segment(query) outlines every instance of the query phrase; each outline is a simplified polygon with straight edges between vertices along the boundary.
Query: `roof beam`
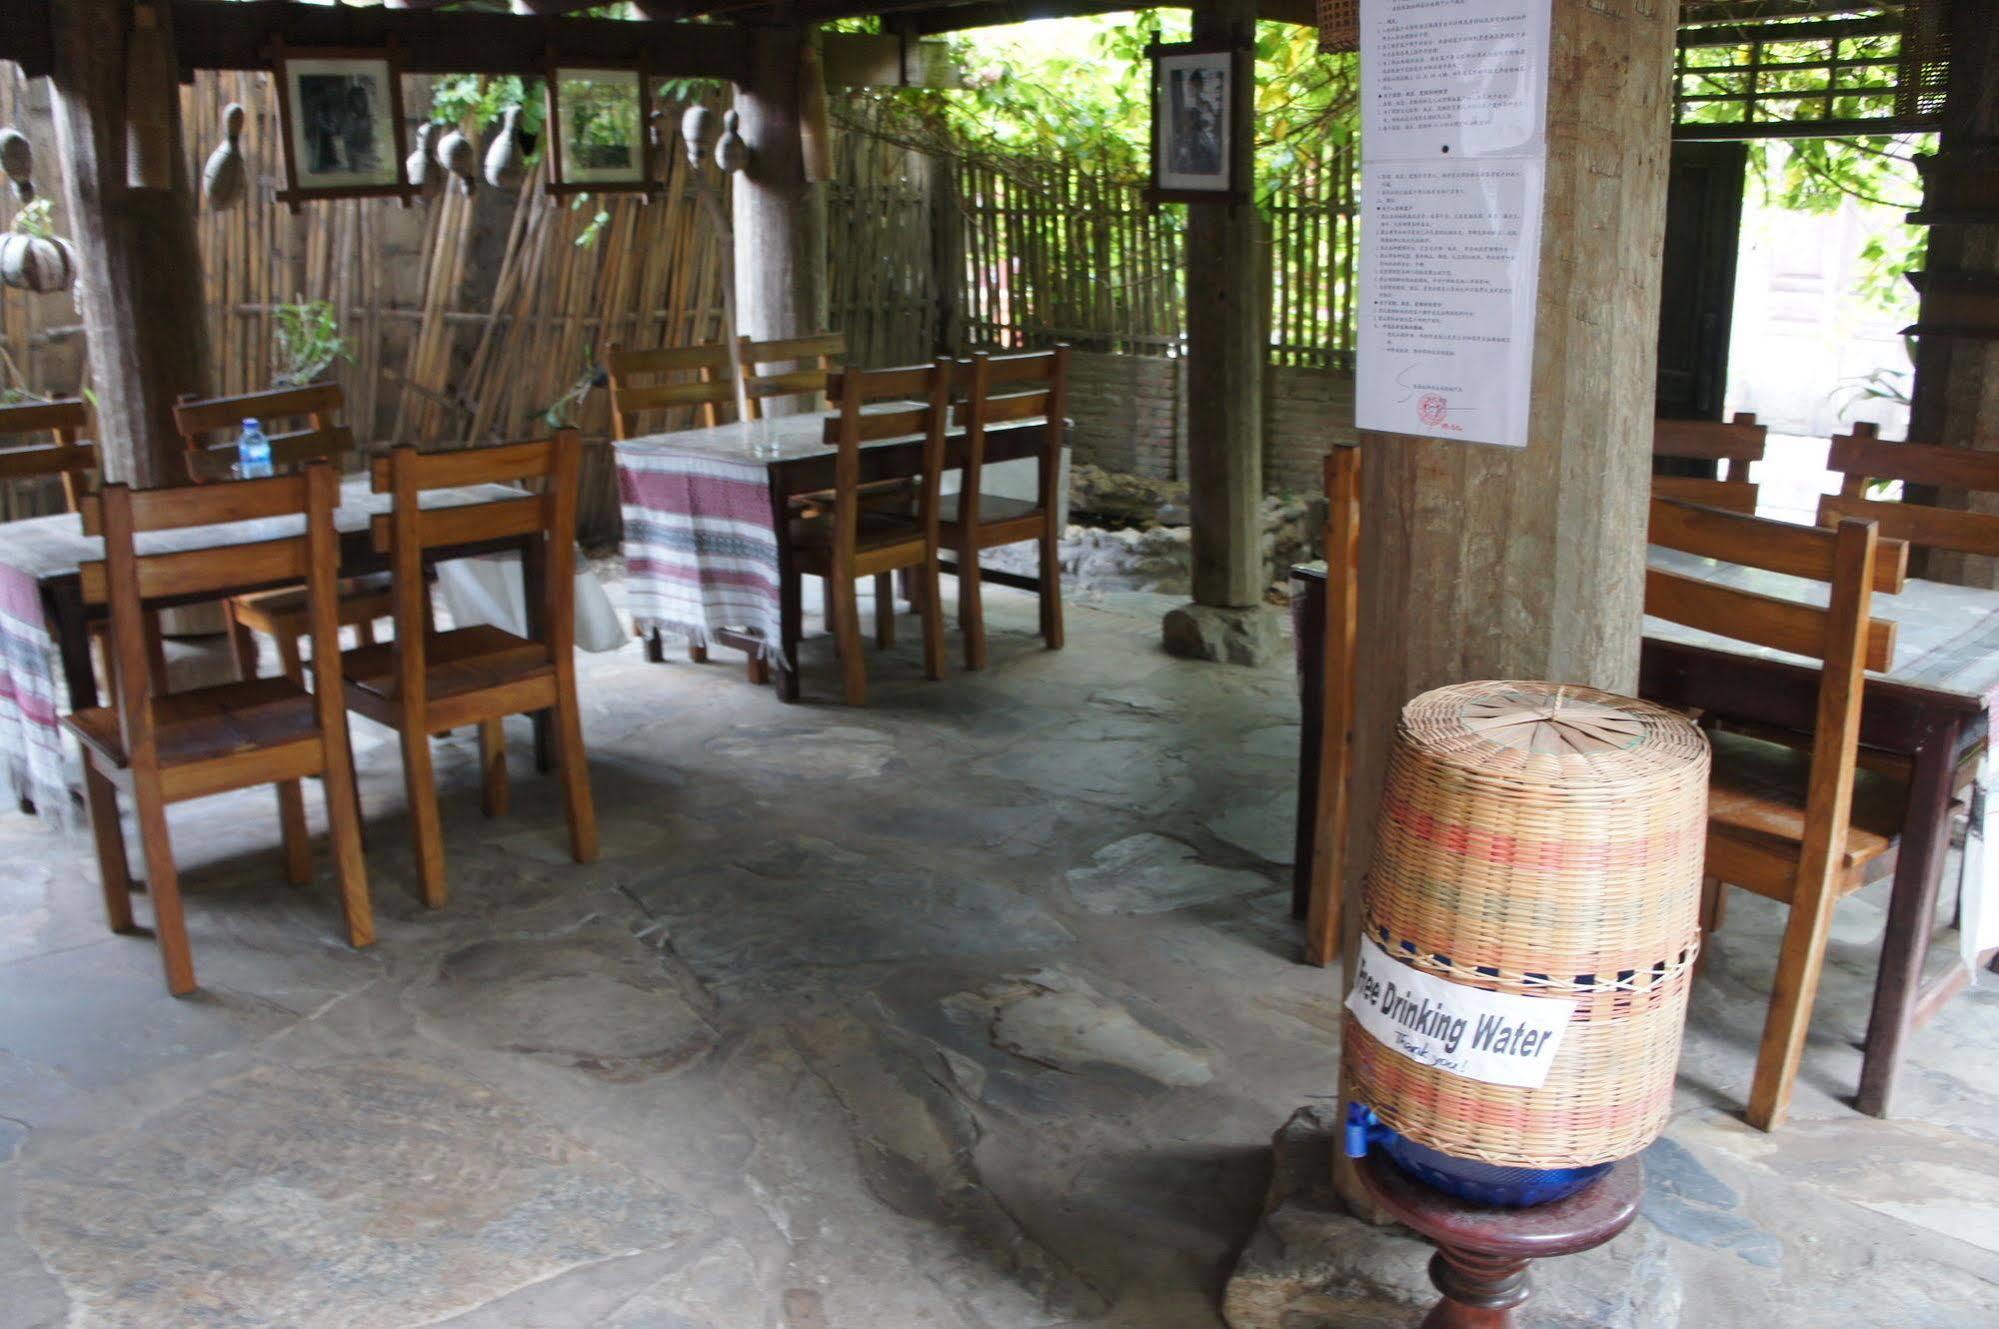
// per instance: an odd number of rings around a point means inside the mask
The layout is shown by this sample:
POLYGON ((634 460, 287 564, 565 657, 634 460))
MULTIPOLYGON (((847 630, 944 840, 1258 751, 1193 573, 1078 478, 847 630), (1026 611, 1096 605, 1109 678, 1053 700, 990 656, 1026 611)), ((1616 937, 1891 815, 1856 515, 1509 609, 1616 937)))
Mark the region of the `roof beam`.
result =
MULTIPOLYGON (((930 36, 982 27, 999 26, 1044 19, 1133 11, 1133 0, 978 0, 978 2, 931 8, 897 22, 914 36, 930 36)), ((1315 0, 1258 0, 1258 19, 1293 23, 1302 26, 1317 26, 1315 0)), ((1193 0, 1161 0, 1147 8, 1189 8, 1193 0)))

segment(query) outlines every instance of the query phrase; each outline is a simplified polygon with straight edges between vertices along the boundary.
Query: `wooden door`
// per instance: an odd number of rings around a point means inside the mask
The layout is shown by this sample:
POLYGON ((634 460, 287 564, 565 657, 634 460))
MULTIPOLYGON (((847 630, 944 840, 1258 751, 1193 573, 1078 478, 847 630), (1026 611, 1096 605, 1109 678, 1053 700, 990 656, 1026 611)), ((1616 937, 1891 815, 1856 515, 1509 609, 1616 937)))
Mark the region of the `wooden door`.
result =
POLYGON ((1665 233, 1655 415, 1666 418, 1722 419, 1747 149, 1747 143, 1681 141, 1672 145, 1665 233))

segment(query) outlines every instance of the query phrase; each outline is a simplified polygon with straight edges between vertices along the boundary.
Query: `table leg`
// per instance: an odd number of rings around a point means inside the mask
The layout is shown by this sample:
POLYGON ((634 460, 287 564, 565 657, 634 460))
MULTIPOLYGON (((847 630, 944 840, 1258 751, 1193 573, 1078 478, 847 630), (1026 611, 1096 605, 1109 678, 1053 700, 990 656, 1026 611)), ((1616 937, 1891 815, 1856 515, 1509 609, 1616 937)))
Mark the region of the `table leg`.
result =
POLYGON ((1906 1040, 1913 1030, 1940 878, 1948 842, 1948 820, 1960 720, 1942 717, 1921 741, 1916 752, 1864 1054, 1857 1108, 1870 1116, 1888 1117, 1906 1040))
POLYGON ((90 648, 87 612, 82 599, 80 583, 64 582, 44 589, 44 607, 55 636, 64 669, 71 713, 95 708, 99 702, 90 648))
POLYGON ((770 503, 777 557, 780 606, 780 639, 777 658, 772 661, 771 673, 780 699, 786 703, 797 702, 799 694, 799 647, 802 636, 802 598, 799 574, 793 565, 793 556, 787 537, 789 514, 787 485, 783 468, 775 465, 769 467, 770 503))

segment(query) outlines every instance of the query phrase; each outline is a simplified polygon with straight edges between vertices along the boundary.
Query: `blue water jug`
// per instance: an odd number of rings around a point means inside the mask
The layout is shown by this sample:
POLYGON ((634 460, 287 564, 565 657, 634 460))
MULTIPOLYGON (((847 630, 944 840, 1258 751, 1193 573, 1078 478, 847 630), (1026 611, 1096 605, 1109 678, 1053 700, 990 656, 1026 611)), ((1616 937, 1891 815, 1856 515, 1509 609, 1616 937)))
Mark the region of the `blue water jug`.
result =
POLYGON ((1347 1155, 1358 1159, 1376 1145, 1404 1172, 1439 1191, 1481 1204, 1509 1208, 1528 1207, 1552 1202, 1579 1192, 1615 1165, 1607 1163, 1575 1168, 1543 1169, 1498 1165, 1456 1157, 1411 1141, 1383 1122, 1372 1109, 1356 1102, 1349 1106, 1345 1127, 1347 1155))
POLYGON ((269 477, 274 473, 270 441, 264 432, 258 419, 248 418, 242 422, 242 430, 237 447, 238 456, 236 471, 239 478, 256 478, 269 477))

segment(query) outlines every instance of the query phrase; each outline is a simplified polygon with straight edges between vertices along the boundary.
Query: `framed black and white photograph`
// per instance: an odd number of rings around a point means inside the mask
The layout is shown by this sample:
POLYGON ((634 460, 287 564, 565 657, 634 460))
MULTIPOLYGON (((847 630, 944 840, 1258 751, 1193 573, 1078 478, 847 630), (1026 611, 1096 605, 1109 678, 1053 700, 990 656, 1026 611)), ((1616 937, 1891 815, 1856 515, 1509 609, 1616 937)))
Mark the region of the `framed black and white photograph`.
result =
POLYGON ((1233 99, 1247 92, 1247 53, 1230 42, 1152 45, 1153 90, 1151 194, 1155 201, 1205 201, 1235 199, 1244 195, 1237 177, 1240 145, 1233 141, 1232 127, 1237 119, 1233 99))
POLYGON ((308 199, 378 196, 408 197, 410 187, 403 177, 406 148, 399 70, 392 51, 279 49, 276 60, 287 187, 277 197, 293 206, 308 199))
POLYGON ((552 67, 546 80, 551 151, 549 193, 554 194, 642 190, 654 189, 651 140, 647 131, 650 107, 643 70, 636 66, 552 67))

